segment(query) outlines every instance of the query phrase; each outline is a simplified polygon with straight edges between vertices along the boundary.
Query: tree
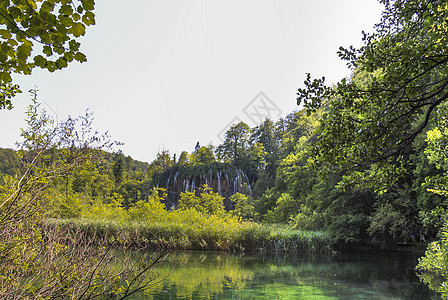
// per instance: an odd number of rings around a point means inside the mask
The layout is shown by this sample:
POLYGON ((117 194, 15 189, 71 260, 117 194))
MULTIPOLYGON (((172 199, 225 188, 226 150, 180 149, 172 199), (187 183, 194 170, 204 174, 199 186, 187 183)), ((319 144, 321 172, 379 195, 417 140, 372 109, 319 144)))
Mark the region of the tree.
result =
POLYGON ((118 153, 118 155, 113 164, 112 169, 115 180, 115 188, 117 189, 120 185, 121 184, 124 177, 124 162, 123 155, 120 153, 118 153))
POLYGON ((218 157, 226 162, 230 162, 234 164, 238 167, 241 167, 243 161, 247 154, 249 147, 249 141, 251 129, 246 123, 240 121, 240 123, 232 125, 229 129, 225 134, 225 139, 223 143, 217 147, 217 151, 218 157))
POLYGON ((0 173, 7 174, 12 176, 19 171, 20 167, 20 162, 17 156, 15 151, 11 149, 4 149, 0 148, 0 173))
POLYGON ((446 173, 448 170, 448 106, 445 104, 440 107, 438 111, 438 126, 427 132, 427 138, 428 146, 425 151, 430 163, 433 163, 439 169, 443 170, 444 173, 433 176, 427 178, 426 187, 432 192, 446 197, 448 194, 448 176, 446 173))
POLYGON ((168 150, 163 150, 162 153, 157 153, 156 159, 151 163, 150 168, 154 169, 156 172, 160 172, 161 173, 165 172, 174 165, 174 161, 171 159, 170 154, 168 150))
POLYGON ((347 171, 341 183, 342 186, 373 186, 379 191, 383 191, 404 172, 403 158, 408 152, 413 141, 431 121, 432 115, 436 108, 448 98, 448 54, 446 46, 448 41, 448 8, 445 1, 421 0, 380 0, 385 6, 381 21, 376 26, 376 33, 363 35, 364 46, 358 49, 352 47, 348 49, 340 48, 339 55, 354 70, 351 80, 344 79, 332 88, 326 87, 324 83, 325 78, 311 80, 309 73, 305 83, 306 87, 298 92, 298 104, 303 103, 309 111, 325 106, 327 110, 323 117, 319 131, 319 138, 313 149, 314 165, 325 172, 335 166, 347 171))
POLYGON ((422 281, 429 286, 429 288, 441 294, 443 299, 448 299, 448 229, 448 225, 445 225, 442 230, 440 241, 431 242, 426 251, 425 256, 420 258, 417 267, 416 267, 419 272, 419 276, 422 281))
POLYGON ((66 67, 71 61, 86 62, 86 56, 79 51, 80 45, 77 39, 85 34, 86 26, 95 25, 94 0, 76 0, 72 1, 64 0, 1 0, 0 6, 0 109, 12 108, 11 98, 21 92, 18 85, 13 83, 12 74, 31 74, 33 69, 37 67, 53 72, 66 67))
POLYGON ((177 165, 183 167, 181 166, 186 166, 190 164, 191 157, 188 151, 182 151, 177 162, 177 165))
POLYGON ((246 195, 240 193, 236 193, 230 197, 230 199, 234 204, 235 208, 232 212, 232 214, 246 221, 254 221, 255 218, 256 220, 257 215, 253 202, 252 198, 246 195))
POLYGON ((269 210, 266 215, 267 222, 278 223, 285 223, 290 220, 293 216, 297 214, 299 210, 299 206, 296 199, 293 199, 288 193, 284 193, 277 199, 275 208, 273 210, 269 210))
POLYGON ((254 190, 255 194, 263 192, 268 188, 272 187, 274 182, 279 158, 279 150, 281 143, 281 133, 277 130, 277 126, 270 119, 266 119, 262 124, 253 128, 251 138, 250 136, 251 148, 249 152, 251 160, 255 160, 255 164, 258 170, 258 178, 256 187, 254 190))
POLYGON ((195 150, 190 156, 190 162, 194 165, 210 164, 216 161, 214 154, 213 148, 212 144, 208 146, 202 146, 196 149, 195 150))
POLYGON ((281 139, 279 137, 276 133, 276 127, 274 123, 270 119, 266 119, 262 124, 253 128, 251 137, 250 138, 251 144, 258 142, 263 145, 266 152, 273 157, 268 160, 275 161, 276 155, 277 154, 281 139))
POLYGON ((212 215, 222 215, 225 213, 224 204, 224 198, 217 193, 214 192, 211 188, 204 184, 201 188, 199 197, 193 192, 181 192, 178 207, 181 210, 194 209, 200 212, 212 215))

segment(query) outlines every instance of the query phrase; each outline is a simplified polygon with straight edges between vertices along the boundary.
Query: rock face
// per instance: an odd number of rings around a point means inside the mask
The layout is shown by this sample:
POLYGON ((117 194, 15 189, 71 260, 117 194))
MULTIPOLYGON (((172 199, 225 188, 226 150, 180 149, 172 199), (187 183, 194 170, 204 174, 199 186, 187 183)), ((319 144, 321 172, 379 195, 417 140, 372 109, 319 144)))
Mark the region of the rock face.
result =
POLYGON ((230 196, 238 192, 251 195, 252 191, 250 181, 246 174, 242 169, 238 169, 232 165, 226 164, 214 164, 212 165, 177 167, 173 168, 164 173, 159 182, 159 187, 165 187, 167 194, 166 205, 168 209, 177 206, 180 194, 183 192, 193 192, 198 194, 203 186, 207 185, 224 198, 224 205, 227 210, 233 209, 233 205, 230 200, 230 196))

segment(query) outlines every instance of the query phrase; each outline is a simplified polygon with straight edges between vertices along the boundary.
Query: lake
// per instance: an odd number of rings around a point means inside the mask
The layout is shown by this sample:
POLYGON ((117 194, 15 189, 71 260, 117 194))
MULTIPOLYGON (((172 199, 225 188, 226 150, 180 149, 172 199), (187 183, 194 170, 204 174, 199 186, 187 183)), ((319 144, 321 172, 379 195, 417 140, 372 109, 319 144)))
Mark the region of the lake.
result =
POLYGON ((235 254, 219 252, 171 252, 166 260, 156 268, 162 278, 168 276, 150 291, 135 295, 130 299, 420 299, 440 299, 420 282, 414 270, 419 254, 408 251, 404 252, 370 252, 344 253, 335 255, 325 254, 281 253, 266 255, 235 254))

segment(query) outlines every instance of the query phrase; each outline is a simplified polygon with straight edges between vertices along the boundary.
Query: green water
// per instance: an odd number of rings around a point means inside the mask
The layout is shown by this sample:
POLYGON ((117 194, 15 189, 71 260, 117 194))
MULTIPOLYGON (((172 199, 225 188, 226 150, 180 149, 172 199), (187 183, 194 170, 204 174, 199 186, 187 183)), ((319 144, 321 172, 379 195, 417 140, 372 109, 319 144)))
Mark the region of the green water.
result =
POLYGON ((419 255, 410 252, 396 253, 360 253, 342 254, 334 256, 328 255, 285 254, 267 255, 241 255, 225 253, 203 252, 175 252, 170 254, 166 261, 157 267, 157 272, 167 279, 155 285, 152 290, 136 295, 131 299, 439 299, 424 284, 420 283, 414 271, 419 255))

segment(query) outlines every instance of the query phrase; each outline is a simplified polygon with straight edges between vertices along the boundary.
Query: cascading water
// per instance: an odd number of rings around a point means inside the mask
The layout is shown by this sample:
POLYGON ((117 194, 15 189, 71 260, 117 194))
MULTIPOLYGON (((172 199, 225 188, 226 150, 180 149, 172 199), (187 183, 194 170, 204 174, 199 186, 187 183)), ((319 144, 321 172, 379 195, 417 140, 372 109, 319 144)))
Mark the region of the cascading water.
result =
POLYGON ((233 182, 233 194, 236 194, 237 193, 238 181, 238 177, 235 177, 234 181, 233 182))
POLYGON ((166 184, 167 200, 166 198, 165 206, 167 210, 170 208, 170 204, 168 198, 169 200, 169 194, 170 190, 169 189, 169 185, 171 178, 171 172, 170 175, 168 177, 166 184))
POLYGON ((176 192, 176 186, 177 178, 179 173, 177 170, 174 177, 174 179, 172 191, 171 206, 177 207, 176 206, 175 200, 176 192))
POLYGON ((247 186, 249 190, 250 194, 251 198, 252 196, 252 190, 250 182, 247 176, 244 172, 243 170, 242 173, 245 178, 246 178, 247 186))
POLYGON ((218 189, 218 194, 221 195, 221 186, 220 177, 220 173, 221 172, 217 171, 217 179, 218 183, 217 181, 218 189))
POLYGON ((177 167, 167 171, 165 174, 165 179, 159 183, 165 182, 165 186, 167 194, 166 201, 167 209, 171 209, 176 207, 178 203, 181 192, 190 192, 194 193, 201 188, 204 184, 213 189, 216 193, 224 198, 224 205, 227 210, 233 209, 233 204, 230 199, 231 196, 239 192, 252 196, 252 188, 247 174, 242 170, 228 164, 214 165, 206 169, 202 166, 197 167, 195 166, 177 167))
POLYGON ((167 180, 166 186, 167 192, 169 189, 169 185, 171 177, 171 173, 167 180))
MULTIPOLYGON (((230 181, 229 180, 227 171, 226 170, 225 177, 226 177, 227 189, 228 191, 232 190, 230 188, 230 181)), ((229 194, 228 196, 230 196, 229 194)))

